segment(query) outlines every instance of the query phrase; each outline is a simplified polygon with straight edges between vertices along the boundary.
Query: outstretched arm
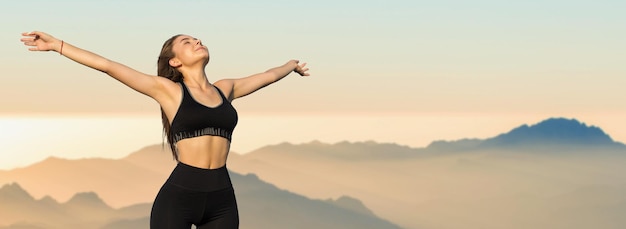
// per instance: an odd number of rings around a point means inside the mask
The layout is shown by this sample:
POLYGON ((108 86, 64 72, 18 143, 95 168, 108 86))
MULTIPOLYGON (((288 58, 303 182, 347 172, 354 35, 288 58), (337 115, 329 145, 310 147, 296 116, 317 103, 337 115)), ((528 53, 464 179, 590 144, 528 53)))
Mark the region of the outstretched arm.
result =
MULTIPOLYGON (((288 75, 292 72, 295 72, 302 76, 307 76, 311 75, 307 72, 309 69, 305 67, 307 63, 299 64, 299 60, 290 60, 285 64, 281 66, 270 69, 262 73, 255 74, 244 78, 234 79, 228 80, 230 85, 232 85, 232 99, 234 99, 242 97, 252 93, 264 87, 280 80, 288 75)), ((217 85, 223 82, 216 82, 217 85)))
POLYGON ((161 93, 164 89, 163 84, 168 83, 165 78, 145 74, 121 64, 110 60, 86 50, 81 49, 61 40, 57 39, 52 36, 42 32, 35 31, 28 33, 22 33, 23 38, 20 40, 27 46, 29 46, 29 51, 55 51, 68 58, 76 62, 105 73, 109 75, 137 91, 158 100, 157 97, 164 96, 165 93, 161 93))

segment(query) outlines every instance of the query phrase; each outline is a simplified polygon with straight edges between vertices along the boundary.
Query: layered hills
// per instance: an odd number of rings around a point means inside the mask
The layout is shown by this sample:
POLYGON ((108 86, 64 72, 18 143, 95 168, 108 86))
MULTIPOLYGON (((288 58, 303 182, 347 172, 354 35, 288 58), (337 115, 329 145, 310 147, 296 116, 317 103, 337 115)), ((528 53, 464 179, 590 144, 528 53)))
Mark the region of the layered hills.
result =
MULTIPOLYGON (((505 133, 486 139, 467 139, 437 141, 424 148, 412 148, 392 143, 364 142, 340 142, 332 144, 315 141, 303 144, 285 143, 267 146, 245 154, 231 153, 228 162, 241 208, 242 228, 255 228, 252 224, 284 218, 290 219, 258 228, 286 228, 302 222, 314 225, 315 220, 301 215, 313 215, 343 228, 368 228, 342 222, 362 222, 375 228, 437 228, 443 229, 464 228, 549 228, 554 229, 621 228, 626 222, 626 166, 626 150, 623 144, 615 141, 599 127, 591 126, 574 119, 551 118, 535 124, 518 126, 505 133)), ((77 160, 51 158, 28 167, 0 172, 0 184, 17 183, 30 193, 36 201, 51 203, 53 198, 63 204, 70 202, 77 193, 94 193, 115 212, 127 206, 139 208, 150 202, 174 165, 169 152, 160 145, 147 147, 118 160, 92 158, 77 160)), ((145 217, 133 219, 127 218, 105 224, 103 228, 134 228, 147 222, 145 217)), ((328 224, 316 227, 331 228, 328 224)), ((81 194, 85 198, 94 195, 81 194)))
MULTIPOLYGON (((314 200, 292 193, 278 189, 274 186, 260 180, 254 175, 243 176, 236 174, 232 174, 234 183, 238 189, 237 194, 241 218, 241 226, 247 228, 400 228, 377 217, 358 200, 346 196, 336 200, 314 200)), ((77 193, 66 202, 60 203, 50 196, 35 199, 17 183, 5 184, 0 189, 0 218, 5 225, 1 229, 36 228, 114 228, 118 229, 131 228, 148 228, 151 203, 137 204, 121 208, 113 208, 108 205, 94 192, 77 193)))

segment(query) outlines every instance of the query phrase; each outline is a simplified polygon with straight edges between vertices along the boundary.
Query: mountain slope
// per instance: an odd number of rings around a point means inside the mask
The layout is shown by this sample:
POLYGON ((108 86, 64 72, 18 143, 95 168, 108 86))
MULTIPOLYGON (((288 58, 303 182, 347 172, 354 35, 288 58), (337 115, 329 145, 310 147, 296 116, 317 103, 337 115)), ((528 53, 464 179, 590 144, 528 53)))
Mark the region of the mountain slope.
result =
MULTIPOLYGON (((142 196, 150 202, 155 198, 144 193, 145 187, 138 189, 125 188, 125 184, 139 183, 146 186, 152 190, 157 191, 166 178, 167 173, 161 172, 171 170, 171 159, 169 154, 158 154, 153 146, 119 160, 90 159, 78 160, 68 160, 51 158, 35 165, 7 172, 14 177, 0 178, 6 180, 19 180, 28 183, 41 181, 41 177, 28 177, 23 174, 37 174, 42 167, 47 170, 46 178, 48 186, 41 193, 53 193, 66 192, 69 187, 92 187, 91 191, 76 193, 61 205, 49 196, 37 200, 16 184, 5 185, 0 191, 0 213, 5 223, 48 228, 91 228, 85 225, 121 228, 125 224, 129 229, 146 222, 144 218, 149 216, 151 204, 142 204, 121 208, 113 208, 102 201, 99 196, 100 191, 110 192, 111 188, 104 189, 97 185, 108 181, 110 186, 129 196, 142 196), (106 168, 116 168, 115 174, 145 174, 140 177, 133 175, 119 176, 112 180, 106 168)), ((363 206, 355 207, 348 207, 336 204, 332 201, 310 199, 288 191, 279 189, 275 186, 260 180, 252 174, 244 176, 230 172, 238 201, 242 228, 400 228, 395 225, 372 214, 363 214, 371 211, 363 206)), ((113 199, 109 194, 107 201, 113 199)))
POLYGON ((165 180, 169 168, 163 168, 163 173, 156 173, 123 160, 119 160, 95 158, 72 160, 50 157, 33 165, 4 172, 0 174, 0 184, 13 183, 18 183, 37 198, 49 195, 61 202, 68 201, 76 192, 90 192, 94 191, 112 207, 123 207, 134 203, 149 202, 156 195, 158 188, 153 187, 165 180), (127 190, 135 190, 130 192, 127 190))
MULTIPOLYGON (((626 155, 617 142, 617 148, 605 147, 605 143, 587 142, 583 147, 555 139, 556 147, 536 143, 543 138, 522 141, 527 144, 540 146, 536 148, 519 147, 514 144, 502 144, 497 146, 481 145, 486 140, 470 139, 448 142, 440 141, 437 148, 413 149, 391 144, 380 144, 371 142, 330 144, 315 142, 304 144, 283 144, 266 147, 251 154, 241 155, 233 153, 229 156, 228 166, 231 171, 242 209, 246 203, 255 204, 248 209, 240 210, 250 217, 242 217, 242 224, 250 225, 246 220, 257 221, 265 212, 274 217, 272 211, 281 212, 291 209, 293 214, 311 214, 290 204, 322 199, 325 204, 315 202, 315 206, 326 206, 331 203, 340 208, 351 210, 353 217, 374 214, 390 220, 406 228, 499 228, 522 229, 528 228, 581 229, 599 225, 603 228, 618 229, 626 225, 626 218, 621 217, 626 201, 626 155), (272 183, 247 186, 236 182, 241 179, 263 180, 272 183), (259 194, 263 199, 250 200, 245 197, 248 191, 259 194), (286 192, 277 196, 264 190, 273 190, 272 186, 286 192), (279 205, 259 206, 266 200, 271 203, 285 201, 279 205), (304 196, 291 197, 294 192, 304 196), (249 174, 242 177, 234 174, 249 174), (247 211, 263 213, 254 214, 247 211)), ((153 171, 153 177, 144 177, 145 181, 154 179, 154 189, 158 188, 168 174, 161 168, 172 166, 170 153, 162 151, 160 145, 154 145, 121 160, 147 171, 153 171)), ((136 217, 110 222, 110 228, 121 228, 147 222, 146 217, 136 217)), ((578 125, 589 131, 579 122, 558 122, 567 125, 578 125)), ((537 125, 530 125, 518 131, 533 129, 537 125)), ((303 217, 299 215, 289 215, 294 218, 303 217)), ((503 139, 496 136, 489 139, 503 139)), ((251 181, 242 183, 255 184, 251 181)))
POLYGON ((575 145, 579 146, 583 145, 592 146, 622 146, 624 145, 613 141, 609 135, 599 128, 595 126, 589 126, 575 119, 555 118, 550 118, 534 125, 523 125, 514 129, 509 132, 487 140, 480 145, 483 146, 498 146, 502 147, 511 146, 516 146, 526 144, 552 144, 575 145))
POLYGON ((365 160, 394 160, 417 156, 421 150, 391 143, 378 143, 373 141, 361 142, 349 142, 345 141, 332 144, 328 144, 317 141, 313 141, 308 143, 295 145, 296 144, 285 143, 263 147, 246 154, 247 159, 253 159, 256 157, 263 157, 269 154, 277 156, 287 154, 291 157, 297 157, 311 159, 322 157, 340 160, 360 161, 365 160))
MULTIPOLYGON (((228 168, 240 173, 252 173, 282 188, 313 198, 338 198, 345 194, 360 200, 374 213, 408 228, 524 228, 522 223, 512 226, 506 223, 521 220, 542 229, 541 224, 551 219, 538 219, 550 208, 550 198, 543 199, 534 197, 554 196, 577 189, 584 185, 615 185, 623 188, 626 177, 626 151, 621 144, 613 141, 597 127, 591 127, 574 120, 557 119, 548 120, 532 126, 522 127, 489 139, 466 139, 449 142, 435 142, 426 148, 418 149, 405 148, 397 145, 368 142, 326 144, 317 142, 302 144, 282 144, 265 147, 248 154, 231 157, 228 168), (529 195, 538 200, 520 211, 511 208, 517 205, 524 205, 529 195), (492 199, 507 203, 509 207, 497 204, 487 204, 480 201, 492 199), (508 144, 511 140, 516 144, 508 144)), ((566 211, 552 221, 559 222, 572 218, 580 217, 579 212, 566 211)), ((617 193, 610 193, 611 204, 617 203, 626 197, 617 193)), ((607 228, 617 228, 623 221, 607 222, 607 228)), ((597 209, 612 208, 608 205, 596 205, 597 209)), ((595 217, 600 215, 599 210, 588 212, 595 217)), ((561 207, 565 203, 560 202, 555 208, 561 207)), ((579 206, 592 207, 583 203, 579 206)))
MULTIPOLYGON (((285 191, 279 190, 274 186, 260 180, 254 175, 243 176, 232 173, 234 182, 238 189, 237 195, 241 217, 241 226, 245 228, 369 228, 400 228, 390 223, 377 218, 366 209, 359 211, 354 211, 346 207, 339 207, 332 201, 313 200, 285 191)), ((9 184, 0 188, 0 212, 4 223, 8 222, 13 225, 5 228, 39 227, 52 228, 99 228, 98 224, 105 228, 128 228, 147 227, 147 218, 149 214, 148 204, 139 205, 132 207, 144 210, 143 214, 138 215, 128 208, 114 209, 105 204, 95 193, 78 193, 67 202, 63 203, 50 202, 49 197, 37 201, 33 198, 17 184, 9 184)))
POLYGON ((81 193, 77 194, 69 201, 65 203, 58 203, 54 199, 47 197, 37 200, 31 196, 16 183, 3 185, 0 189, 0 213, 4 224, 18 224, 8 228, 34 227, 55 228, 88 228, 92 225, 101 224, 122 216, 119 212, 105 204, 95 193, 81 193))
POLYGON ((494 150, 493 149, 525 151, 555 151, 568 149, 570 151, 583 148, 587 150, 594 149, 626 151, 626 146, 620 142, 616 142, 600 128, 595 126, 590 126, 575 119, 557 118, 550 118, 533 125, 522 125, 507 132, 494 137, 483 140, 475 139, 465 139, 454 141, 437 141, 430 144, 426 149, 431 152, 446 151, 494 150))

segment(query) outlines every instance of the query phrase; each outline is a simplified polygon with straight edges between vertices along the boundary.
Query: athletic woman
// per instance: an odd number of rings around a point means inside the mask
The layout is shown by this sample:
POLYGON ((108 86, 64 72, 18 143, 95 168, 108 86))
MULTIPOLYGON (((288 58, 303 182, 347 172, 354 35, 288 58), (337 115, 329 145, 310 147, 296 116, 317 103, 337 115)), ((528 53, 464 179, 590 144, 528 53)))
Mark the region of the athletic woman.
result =
POLYGON ((21 41, 32 51, 54 51, 76 62, 105 73, 135 90, 154 99, 161 107, 163 127, 174 158, 178 163, 165 183, 160 190, 153 205, 150 220, 150 228, 155 229, 187 229, 194 225, 199 229, 213 229, 238 228, 239 220, 235 196, 226 165, 227 157, 230 149, 231 137, 238 120, 237 112, 231 104, 232 100, 243 97, 279 80, 293 72, 303 76, 309 76, 308 69, 296 60, 290 60, 286 64, 244 78, 224 79, 211 83, 206 75, 205 68, 210 59, 208 50, 199 39, 186 35, 176 35, 165 41, 157 61, 157 76, 142 73, 126 66, 74 46, 45 33, 37 31, 23 34, 21 41))

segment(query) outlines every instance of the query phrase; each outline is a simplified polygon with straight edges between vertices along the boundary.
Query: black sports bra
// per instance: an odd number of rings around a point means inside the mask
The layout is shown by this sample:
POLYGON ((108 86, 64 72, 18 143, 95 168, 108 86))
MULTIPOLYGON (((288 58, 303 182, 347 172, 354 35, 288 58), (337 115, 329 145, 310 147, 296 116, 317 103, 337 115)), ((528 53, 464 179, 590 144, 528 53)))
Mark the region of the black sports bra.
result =
POLYGON ((183 139, 207 135, 210 135, 223 137, 231 141, 233 131, 237 123, 238 119, 237 113, 235 109, 219 88, 215 87, 219 93, 222 99, 222 103, 215 107, 208 107, 197 102, 193 97, 184 83, 181 82, 183 94, 182 101, 172 122, 169 135, 173 136, 173 144, 183 139))

